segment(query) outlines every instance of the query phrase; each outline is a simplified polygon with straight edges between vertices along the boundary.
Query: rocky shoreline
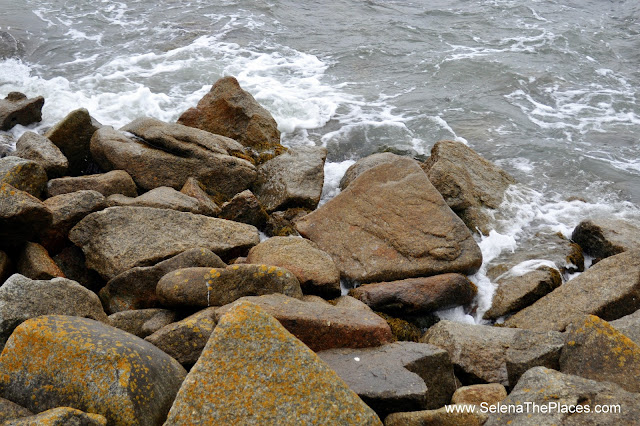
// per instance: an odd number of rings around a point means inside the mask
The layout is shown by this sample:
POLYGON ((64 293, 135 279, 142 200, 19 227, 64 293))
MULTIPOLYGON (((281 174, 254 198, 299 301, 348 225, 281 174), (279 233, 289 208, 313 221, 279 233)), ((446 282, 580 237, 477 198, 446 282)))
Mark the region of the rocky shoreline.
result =
MULTIPOLYGON (((76 110, 42 135, 29 132, 0 150, 0 423, 8 425, 57 424, 109 425, 275 424, 495 425, 588 424, 636 424, 640 409, 640 383, 633 372, 640 369, 640 229, 626 221, 593 218, 579 223, 570 240, 559 234, 538 234, 529 249, 506 253, 484 266, 477 235, 489 233, 513 178, 460 142, 439 141, 425 162, 387 152, 360 159, 343 175, 338 196, 320 206, 327 150, 321 147, 282 147, 275 119, 230 77, 224 77, 174 124, 142 117, 117 130, 96 122, 85 109, 76 110), (476 311, 478 287, 468 278, 482 267, 496 287, 492 307, 484 312, 485 326, 439 320, 433 312, 457 306, 476 311), (492 412, 484 407, 551 404, 583 408, 578 412, 492 412), (598 404, 620 404, 621 413, 594 413, 598 404), (460 405, 474 407, 475 412, 454 412, 460 405), (586 270, 583 252, 595 260, 586 270), (354 287, 342 296, 342 287, 354 287)), ((13 93, 0 102, 1 129, 40 121, 44 99, 13 93)))

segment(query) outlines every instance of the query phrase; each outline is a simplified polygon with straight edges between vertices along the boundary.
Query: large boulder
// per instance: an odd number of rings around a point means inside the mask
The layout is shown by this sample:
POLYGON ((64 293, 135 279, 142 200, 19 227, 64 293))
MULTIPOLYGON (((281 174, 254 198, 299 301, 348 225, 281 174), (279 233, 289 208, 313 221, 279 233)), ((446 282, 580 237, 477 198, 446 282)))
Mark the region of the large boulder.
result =
POLYGON ((581 246, 586 253, 598 259, 604 258, 630 250, 640 248, 640 226, 623 219, 600 218, 594 219, 584 220, 577 225, 572 234, 572 240, 581 246))
POLYGON ((209 194, 228 198, 248 188, 256 178, 256 167, 248 161, 231 155, 240 151, 243 147, 233 140, 177 124, 169 124, 150 118, 141 118, 134 121, 119 131, 105 127, 96 132, 91 143, 91 152, 96 162, 105 170, 122 169, 129 173, 139 187, 146 191, 161 186, 167 186, 180 190, 189 177, 195 177, 203 184, 209 194))
POLYGON ((266 162, 259 167, 257 180, 254 185, 254 192, 261 203, 269 212, 295 207, 315 209, 319 203, 324 182, 324 165, 327 153, 326 147, 300 147, 293 149, 266 162))
POLYGON ((18 274, 13 274, 0 288, 0 347, 2 347, 15 328, 28 319, 43 315, 71 315, 89 318, 108 323, 108 319, 101 305, 98 297, 92 292, 73 281, 63 278, 55 278, 51 280, 33 280, 18 274))
POLYGON ((252 226, 210 217, 166 209, 159 209, 143 207, 112 207, 88 215, 71 230, 69 237, 72 242, 83 249, 86 256, 87 266, 97 271, 106 279, 110 279, 127 270, 137 266, 148 266, 192 248, 206 248, 221 256, 229 257, 245 252, 259 242, 258 230, 252 226))
POLYGON ((363 173, 340 194, 316 210, 297 221, 296 228, 303 236, 315 242, 320 248, 331 255, 344 278, 361 283, 394 280, 453 272, 472 274, 478 270, 482 262, 480 249, 466 226, 451 210, 417 163, 413 159, 403 158, 391 163, 382 164, 363 173))
POLYGON ((114 194, 121 194, 132 197, 137 197, 137 192, 136 185, 129 174, 125 171, 121 170, 115 170, 107 173, 72 177, 63 177, 50 180, 47 184, 47 196, 52 197, 63 194, 71 193, 83 190, 93 190, 98 192, 107 197, 114 194))
POLYGON ((0 183, 0 247, 4 247, 21 243, 32 239, 36 236, 43 230, 49 227, 52 221, 52 212, 39 200, 26 192, 21 191, 6 183, 0 183))
POLYGON ((372 408, 382 417, 392 412, 405 411, 413 411, 440 407, 448 403, 456 387, 456 383, 452 364, 446 351, 432 345, 410 342, 396 342, 376 348, 353 349, 341 348, 318 352, 318 356, 334 370, 364 402, 372 408))
POLYGON ((483 210, 488 209, 497 209, 501 204, 505 190, 516 181, 501 169, 483 158, 470 148, 461 142, 449 141, 440 141, 435 144, 431 151, 431 157, 422 165, 431 182, 436 187, 452 210, 456 212, 470 229, 474 231, 478 230, 487 235, 491 227, 491 216, 483 210))
POLYGON ((65 277, 64 273, 59 268, 44 247, 37 243, 27 242, 24 246, 18 258, 16 269, 18 273, 28 278, 36 280, 48 280, 57 277, 65 277))
POLYGON ((16 150, 13 155, 37 162, 44 168, 47 174, 48 178, 57 178, 65 175, 68 168, 68 161, 57 146, 47 138, 31 131, 24 133, 18 140, 16 144, 16 150))
POLYGON ((0 159, 0 183, 6 183, 20 190, 39 198, 47 182, 47 175, 45 169, 37 162, 11 155, 0 159))
POLYGON ((313 350, 318 351, 341 347, 358 348, 379 346, 394 341, 389 327, 385 321, 370 310, 354 309, 350 307, 336 307, 326 303, 306 302, 280 294, 244 297, 233 303, 219 308, 216 312, 217 320, 236 305, 244 301, 248 301, 261 307, 264 311, 273 316, 289 331, 313 350))
POLYGON ((265 152, 280 153, 285 149, 280 144, 280 133, 277 128, 277 124, 269 112, 260 105, 249 92, 242 89, 234 77, 228 76, 218 80, 207 94, 198 102, 197 107, 191 108, 184 112, 178 119, 178 123, 204 130, 211 133, 224 136, 233 139, 254 150, 259 154, 265 152))
POLYGON ((335 373, 301 342, 284 329, 277 321, 258 307, 249 303, 241 303, 221 318, 201 356, 186 378, 169 413, 167 424, 196 424, 204 420, 207 424, 276 424, 283 425, 314 424, 338 424, 381 425, 380 420, 335 373))
POLYGON ((71 407, 105 416, 109 424, 136 425, 161 425, 187 372, 180 364, 149 343, 126 332, 90 319, 59 315, 49 315, 27 320, 15 330, 0 357, 0 392, 2 396, 18 403, 35 412, 39 412, 61 406, 71 407))
POLYGON ((18 124, 25 126, 42 120, 42 113, 41 111, 45 101, 43 97, 39 96, 35 98, 29 98, 24 94, 17 92, 10 92, 4 99, 0 100, 0 130, 4 131, 9 130, 18 124))
POLYGON ((376 166, 387 163, 391 163, 402 157, 398 155, 388 152, 383 152, 370 155, 357 161, 349 167, 341 179, 338 187, 343 190, 362 173, 376 166))
POLYGON ((636 251, 628 251, 602 260, 577 277, 562 285, 530 306, 520 311, 511 317, 504 323, 508 326, 536 330, 552 330, 563 331, 574 319, 580 321, 585 314, 592 314, 608 321, 617 319, 636 311, 640 308, 640 254, 636 251))
POLYGON ((273 237, 262 242, 250 250, 247 259, 247 263, 261 263, 283 267, 293 273, 300 283, 303 293, 324 296, 329 298, 340 296, 340 274, 333 261, 327 253, 319 249, 310 241, 302 238, 294 237, 273 237))
POLYGON ((209 209, 201 204, 200 201, 174 189, 169 187, 157 187, 137 197, 130 197, 120 194, 115 194, 108 197, 106 202, 109 207, 119 206, 163 208, 170 209, 198 214, 208 215, 211 213, 209 209))
POLYGON ((153 308, 159 306, 159 300, 156 294, 156 288, 159 280, 165 275, 177 269, 196 267, 222 268, 227 265, 215 254, 208 249, 194 248, 185 251, 173 257, 148 267, 135 267, 121 273, 108 281, 105 287, 100 290, 99 295, 107 312, 112 313, 134 309, 153 308))

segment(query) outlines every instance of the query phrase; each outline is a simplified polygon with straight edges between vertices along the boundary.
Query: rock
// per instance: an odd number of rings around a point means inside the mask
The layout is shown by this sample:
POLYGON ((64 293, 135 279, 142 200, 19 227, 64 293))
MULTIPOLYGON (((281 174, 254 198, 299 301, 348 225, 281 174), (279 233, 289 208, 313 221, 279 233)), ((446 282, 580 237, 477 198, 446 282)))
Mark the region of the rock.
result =
POLYGON ((451 399, 451 404, 474 404, 480 406, 483 402, 489 405, 494 405, 505 399, 507 396, 507 392, 504 386, 498 383, 492 383, 488 384, 481 384, 466 386, 456 389, 451 399))
POLYGON ((356 309, 363 310, 368 313, 373 312, 371 308, 362 302, 350 296, 346 295, 332 300, 330 302, 316 296, 306 296, 302 299, 306 301, 308 297, 313 297, 319 301, 323 301, 337 307, 341 308, 356 309))
POLYGON ((505 322, 506 326, 539 330, 552 330, 563 331, 570 322, 587 314, 596 315, 605 320, 614 320, 640 309, 640 254, 636 251, 629 251, 606 259, 593 266, 579 276, 567 282, 533 304, 517 313, 505 322))
POLYGON ((85 263, 85 257, 81 249, 72 245, 63 249, 53 257, 54 261, 67 278, 77 282, 84 287, 96 293, 105 285, 105 282, 95 271, 88 269, 85 263))
POLYGON ((525 373, 510 394, 502 403, 503 407, 515 406, 521 408, 491 413, 485 426, 502 426, 507 424, 527 426, 554 425, 635 425, 640 414, 640 394, 627 392, 615 384, 590 380, 541 367, 535 367, 525 373), (544 409, 533 410, 534 405, 544 409), (600 410, 596 410, 596 405, 600 405, 600 410), (603 412, 602 408, 609 408, 603 412))
POLYGON ((5 426, 39 426, 43 425, 52 426, 67 426, 71 425, 92 426, 107 426, 107 419, 103 416, 99 414, 88 413, 69 407, 58 407, 44 411, 39 414, 10 421, 2 424, 5 426))
POLYGON ((478 230, 487 235, 491 227, 491 217, 483 210, 488 209, 497 209, 502 202, 505 190, 511 185, 515 183, 514 179, 501 169, 485 159, 463 143, 451 141, 440 141, 435 144, 431 151, 431 156, 422 166, 432 183, 442 195, 451 209, 459 215, 472 232, 478 230))
POLYGON ((394 337, 398 341, 420 342, 423 332, 419 327, 403 319, 393 317, 381 312, 377 312, 375 313, 385 320, 389 326, 394 337))
POLYGON ((271 237, 278 236, 300 236, 300 235, 295 228, 295 221, 311 212, 309 210, 301 208, 292 208, 284 211, 277 211, 272 213, 267 220, 265 231, 266 234, 271 237))
POLYGON ((14 155, 19 157, 37 162, 45 169, 48 178, 57 178, 65 175, 68 168, 68 160, 62 153, 58 147, 45 137, 36 133, 28 131, 24 133, 18 140, 16 144, 16 150, 14 155))
POLYGON ((299 219, 295 225, 299 233, 316 243, 318 247, 331 255, 343 278, 360 283, 397 280, 419 276, 456 272, 470 275, 476 272, 483 261, 480 249, 464 224, 450 209, 414 160, 402 158, 392 163, 383 164, 363 173, 337 196, 313 212, 299 219))
POLYGON ((199 359, 186 378, 169 413, 167 424, 194 424, 204 419, 211 424, 337 424, 382 425, 373 411, 363 403, 347 385, 309 349, 288 332, 273 318, 251 303, 241 303, 234 307, 220 320, 199 359))
POLYGON ((33 123, 42 121, 42 113, 41 111, 45 101, 43 97, 39 96, 35 98, 27 98, 27 96, 18 92, 10 92, 4 99, 0 100, 0 130, 5 131, 9 130, 18 124, 26 126, 33 123))
POLYGON ((40 197, 47 182, 47 176, 45 170, 41 165, 34 161, 25 159, 15 156, 8 156, 0 159, 0 183, 6 183, 22 191, 24 191, 38 198, 40 197))
POLYGON ((188 109, 178 118, 178 123, 204 130, 211 133, 224 136, 235 140, 259 153, 270 152, 278 154, 285 150, 280 144, 280 133, 277 128, 277 124, 269 112, 257 103, 251 94, 241 88, 237 80, 233 77, 228 76, 220 79, 215 83, 210 91, 198 102, 197 107, 188 109))
POLYGON ((640 346, 640 310, 639 310, 631 314, 616 320, 608 322, 610 325, 623 334, 629 338, 634 342, 640 346))
POLYGON ((36 243, 28 242, 24 247, 22 252, 19 257, 17 263, 17 272, 26 277, 35 280, 49 280, 56 277, 65 277, 64 273, 59 268, 44 247, 36 243))
POLYGON ((392 412, 403 411, 415 411, 423 409, 440 407, 448 403, 456 387, 452 364, 446 351, 432 345, 410 342, 396 342, 377 348, 355 349, 334 349, 318 352, 318 356, 331 367, 364 402, 376 411, 379 416, 383 417, 392 412))
POLYGON ((66 406, 103 415, 109 424, 157 425, 162 423, 186 374, 185 370, 174 360, 147 342, 128 333, 90 319, 58 315, 49 315, 28 320, 18 327, 9 339, 0 358, 0 388, 3 397, 10 399, 33 411, 40 411, 59 406, 66 406))
POLYGON ((268 219, 268 215, 266 211, 255 196, 250 190, 247 190, 235 195, 230 201, 223 204, 218 215, 221 218, 249 224, 263 230, 268 219))
POLYGON ((393 341, 393 337, 387 323, 374 313, 356 309, 335 307, 324 304, 304 302, 281 294, 271 294, 262 296, 242 298, 232 304, 221 307, 216 312, 217 319, 233 308, 236 304, 247 301, 260 306, 264 311, 273 316, 290 332, 316 352, 323 350, 342 347, 357 348, 379 346, 393 341))
POLYGON ((560 359, 560 371, 566 374, 571 374, 598 381, 605 381, 615 383, 629 392, 640 392, 640 347, 605 321, 593 315, 590 315, 581 322, 574 324, 569 331, 560 359))
POLYGON ((477 287, 462 274, 443 274, 430 277, 413 278, 395 281, 367 284, 351 290, 349 294, 365 303, 374 310, 402 316, 427 313, 459 305, 465 305, 471 303, 477 293, 477 287))
POLYGON ((363 172, 382 164, 391 163, 403 157, 389 152, 388 152, 383 152, 370 155, 359 160, 349 167, 341 179, 338 187, 343 190, 363 172))
POLYGON ((122 170, 115 170, 107 173, 74 177, 65 177, 50 180, 47 185, 47 196, 52 197, 63 194, 71 193, 83 190, 93 190, 98 192, 107 197, 114 194, 121 194, 132 197, 137 197, 136 185, 129 174, 122 170))
POLYGON ((307 208, 312 210, 316 208, 320 199, 324 182, 324 165, 327 153, 327 149, 323 147, 297 147, 262 164, 258 170, 258 176, 254 186, 254 192, 259 200, 268 212, 295 207, 307 208))
POLYGON ((139 118, 119 131, 106 127, 101 129, 92 137, 91 152, 96 162, 105 170, 119 169, 126 170, 133 178, 137 185, 145 191, 161 186, 167 186, 180 190, 184 185, 189 177, 195 177, 203 184, 209 194, 219 196, 223 199, 228 198, 248 188, 256 178, 256 170, 254 165, 243 159, 231 155, 243 147, 233 140, 199 130, 176 124, 169 124, 149 118, 139 118), (137 138, 122 132, 132 132, 137 138))
POLYGON ((384 422, 384 426, 422 426, 426 425, 449 426, 482 426, 487 421, 488 415, 477 410, 473 413, 463 410, 464 406, 450 405, 434 410, 427 410, 412 412, 404 412, 394 413, 387 416, 384 422))
POLYGON ((508 382, 512 387, 520 378, 525 372, 534 367, 541 366, 554 369, 559 370, 559 360, 565 338, 564 335, 559 339, 557 332, 548 332, 547 337, 542 337, 543 344, 537 346, 531 343, 527 334, 518 334, 506 352, 506 366, 508 382))
POLYGON ((91 167, 90 142, 95 131, 99 129, 101 125, 91 117, 86 109, 82 108, 71 112, 43 135, 56 145, 68 160, 69 165, 68 170, 72 176, 76 176, 87 173, 91 167))
POLYGON ((584 220, 577 225, 572 234, 572 240, 581 246, 586 253, 598 259, 609 257, 630 250, 640 248, 640 227, 633 223, 623 219, 613 219, 603 218, 599 219, 584 220))
POLYGON ((226 266, 222 260, 215 254, 207 249, 193 248, 185 251, 173 257, 149 267, 135 267, 121 273, 110 280, 104 288, 100 291, 99 295, 106 310, 111 313, 135 309, 153 308, 159 306, 159 301, 156 295, 156 288, 159 280, 165 275, 175 270, 184 268, 197 267, 222 268, 226 266))
POLYGON ((424 343, 428 343, 438 346, 447 350, 456 368, 457 375, 464 384, 481 383, 499 383, 505 386, 512 386, 516 383, 510 383, 507 370, 507 362, 512 357, 533 352, 537 354, 541 352, 554 355, 556 366, 564 341, 561 334, 556 332, 538 332, 479 325, 464 324, 444 320, 439 322, 427 331, 421 340, 424 343))
POLYGON ((118 312, 109 316, 110 324, 115 327, 141 338, 144 338, 154 333, 160 329, 172 323, 176 320, 176 312, 164 309, 140 309, 138 310, 131 310, 118 312))
POLYGON ((211 211, 202 206, 198 200, 169 187, 157 187, 135 198, 129 197, 119 194, 110 195, 107 199, 107 203, 109 207, 119 206, 163 208, 205 215, 211 211))
POLYGON ((294 298, 302 298, 302 293, 298 281, 293 274, 283 268, 275 266, 251 264, 237 264, 224 268, 189 268, 176 270, 167 274, 160 279, 156 288, 157 297, 164 306, 180 306, 197 307, 220 306, 231 303, 244 296, 257 296, 274 293, 281 293, 294 298))
POLYGON ((13 420, 33 415, 33 413, 25 408, 11 401, 7 400, 3 398, 0 398, 0 421, 3 426, 7 420, 13 420))
POLYGON ((49 227, 52 221, 52 213, 41 201, 26 192, 21 191, 6 183, 0 183, 0 247, 5 247, 31 240, 43 230, 49 227))
POLYGON ((105 278, 110 279, 127 270, 137 266, 148 266, 192 248, 206 248, 221 256, 229 258, 246 251, 260 241, 257 229, 249 225, 173 210, 142 207, 112 207, 86 216, 71 230, 69 237, 72 242, 83 249, 87 260, 87 266, 95 270, 105 278))
POLYGON ((180 192, 196 199, 200 202, 201 207, 207 216, 217 216, 220 212, 220 208, 205 191, 202 184, 196 179, 192 177, 189 177, 183 186, 180 192))
POLYGON ((15 141, 11 134, 0 134, 0 158, 4 158, 4 157, 12 155, 14 151, 15 141))
POLYGON ((13 266, 11 260, 8 256, 4 251, 0 251, 0 287, 9 276, 13 270, 13 266))
POLYGON ((183 365, 189 367, 196 363, 209 339, 217 323, 215 316, 216 307, 202 310, 180 321, 169 324, 156 331, 145 339, 175 359, 183 365))
POLYGON ((248 263, 260 263, 282 267, 293 273, 300 283, 303 293, 323 296, 329 298, 341 296, 339 272, 330 256, 325 252, 319 249, 310 241, 302 238, 294 237, 273 237, 262 242, 250 250, 247 259, 248 263))
POLYGON ((51 280, 33 280, 18 274, 13 274, 0 288, 0 347, 2 347, 16 327, 28 319, 43 315, 64 314, 90 318, 107 323, 108 319, 97 296, 74 281, 62 278, 55 278, 51 280))

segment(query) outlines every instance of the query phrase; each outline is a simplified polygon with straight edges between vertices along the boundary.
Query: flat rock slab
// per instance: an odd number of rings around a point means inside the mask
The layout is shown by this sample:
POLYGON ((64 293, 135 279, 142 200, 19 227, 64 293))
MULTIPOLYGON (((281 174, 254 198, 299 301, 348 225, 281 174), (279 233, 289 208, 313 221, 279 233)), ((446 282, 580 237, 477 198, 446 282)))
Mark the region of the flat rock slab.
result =
POLYGON ((4 99, 0 100, 0 130, 4 131, 9 130, 18 124, 26 126, 33 123, 42 121, 42 110, 45 100, 41 95, 35 98, 27 98, 27 96, 18 92, 10 92, 4 99))
POLYGON ((110 279, 127 270, 137 266, 148 266, 192 248, 207 248, 221 257, 241 254, 260 242, 258 230, 253 226, 205 216, 171 210, 142 207, 112 207, 89 215, 76 225, 69 234, 70 240, 84 251, 88 267, 94 269, 106 279, 110 279))
MULTIPOLYGON (((334 307, 324 303, 305 302, 280 294, 272 294, 263 296, 241 298, 237 303, 248 301, 259 306, 266 312, 276 318, 289 331, 313 350, 318 351, 339 347, 357 348, 379 346, 395 340, 387 323, 375 313, 358 309, 334 307)), ((235 305, 231 304, 219 308, 216 315, 218 319, 235 305)))
POLYGON ((446 351, 433 345, 410 342, 396 342, 376 348, 356 349, 334 349, 318 352, 318 356, 332 368, 349 386, 361 398, 382 417, 392 412, 405 411, 414 411, 439 407, 448 403, 456 387, 453 366, 446 351))
POLYGON ((467 227, 451 210, 417 163, 413 159, 403 158, 394 162, 380 165, 364 172, 340 194, 316 210, 298 220, 295 226, 301 235, 315 242, 320 248, 331 255, 345 279, 362 283, 397 280, 411 277, 457 272, 467 275, 475 273, 482 263, 482 256, 479 248, 467 227))
POLYGON ((537 366, 526 372, 507 398, 500 403, 505 406, 511 405, 516 406, 518 410, 512 409, 511 412, 490 414, 485 426, 502 426, 506 425, 531 426, 574 425, 636 425, 640 414, 640 394, 627 392, 615 384, 595 381, 537 366), (619 405, 619 412, 596 412, 596 405, 613 405, 619 405), (555 408, 544 412, 540 410, 534 411, 532 405, 549 407, 553 403, 555 408), (569 412, 568 407, 582 406, 583 413, 569 412), (557 407, 565 406, 564 411, 557 407), (527 404, 530 408, 527 412, 527 404))
POLYGON ((640 249, 640 226, 626 220, 620 219, 610 219, 603 218, 597 219, 584 220, 577 225, 572 234, 572 240, 579 244, 585 252, 596 258, 604 258, 630 250, 636 249, 640 249))
POLYGON ((90 319, 67 316, 49 315, 26 321, 15 330, 0 357, 0 387, 2 396, 18 403, 35 412, 63 406, 89 411, 105 416, 110 424, 137 425, 157 425, 162 423, 187 372, 180 364, 149 343, 123 331, 90 319))
POLYGON ((160 279, 156 288, 156 293, 161 303, 165 306, 185 306, 198 307, 221 306, 231 303, 244 296, 257 296, 274 293, 281 293, 291 297, 302 298, 302 293, 298 281, 292 273, 283 268, 269 265, 245 264, 235 264, 224 268, 190 268, 180 269, 169 273, 160 279))
POLYGON ((562 331, 574 320, 580 321, 584 315, 592 314, 608 321, 617 319, 634 312, 640 308, 640 253, 636 251, 630 251, 610 257, 599 262, 577 277, 562 285, 530 306, 515 314, 504 323, 508 326, 536 330, 551 330, 562 331))
POLYGON ((4 247, 10 245, 21 243, 30 240, 40 233, 44 229, 48 228, 52 221, 52 212, 37 198, 6 183, 0 183, 0 246, 4 247))
POLYGON ((220 321, 198 361, 187 376, 169 413, 167 424, 248 424, 265 425, 336 424, 381 425, 380 420, 340 378, 308 348, 286 330, 274 319, 257 306, 245 302, 234 307, 220 321))
POLYGON ((169 187, 157 187, 137 197, 129 197, 119 194, 115 194, 108 197, 106 201, 109 207, 119 206, 165 208, 170 209, 198 214, 208 215, 211 211, 205 207, 196 199, 169 187))
POLYGON ((102 174, 98 174, 74 177, 64 177, 50 180, 47 184, 47 196, 52 197, 63 194, 71 193, 82 190, 94 190, 106 197, 116 194, 121 194, 132 197, 137 197, 137 192, 136 185, 131 177, 126 171, 120 170, 115 170, 102 174))

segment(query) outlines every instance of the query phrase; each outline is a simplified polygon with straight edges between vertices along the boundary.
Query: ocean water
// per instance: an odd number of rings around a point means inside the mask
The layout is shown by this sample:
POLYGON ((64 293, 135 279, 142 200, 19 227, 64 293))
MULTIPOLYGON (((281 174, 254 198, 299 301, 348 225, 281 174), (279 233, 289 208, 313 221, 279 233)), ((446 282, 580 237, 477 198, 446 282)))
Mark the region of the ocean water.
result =
POLYGON ((537 232, 561 232, 568 237, 579 220, 596 216, 621 217, 640 223, 640 109, 640 3, 632 0, 600 1, 420 1, 344 0, 296 2, 289 0, 164 1, 50 0, 0 0, 0 72, 0 97, 15 90, 46 97, 42 123, 27 128, 19 126, 10 132, 16 137, 27 130, 43 131, 74 109, 84 106, 101 123, 118 127, 144 115, 171 122, 200 99, 220 76, 231 75, 276 117, 285 146, 322 145, 329 149, 323 201, 338 193, 337 185, 346 168, 357 159, 389 146, 427 156, 436 140, 460 140, 513 175, 521 184, 509 190, 494 231, 478 238, 486 262, 473 279, 481 288, 475 317, 457 309, 441 313, 444 317, 476 322, 490 305, 493 285, 483 273, 499 253, 521 247, 537 232))

